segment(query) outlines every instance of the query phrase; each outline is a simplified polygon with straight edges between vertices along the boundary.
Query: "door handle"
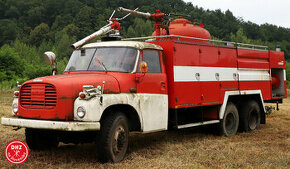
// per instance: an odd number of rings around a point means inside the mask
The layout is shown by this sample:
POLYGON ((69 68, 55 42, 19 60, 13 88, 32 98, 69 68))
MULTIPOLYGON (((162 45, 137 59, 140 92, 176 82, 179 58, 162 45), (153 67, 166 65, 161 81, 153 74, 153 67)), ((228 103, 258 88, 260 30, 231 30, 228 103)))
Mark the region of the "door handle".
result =
POLYGON ((165 82, 161 82, 161 90, 166 90, 166 83, 165 82))

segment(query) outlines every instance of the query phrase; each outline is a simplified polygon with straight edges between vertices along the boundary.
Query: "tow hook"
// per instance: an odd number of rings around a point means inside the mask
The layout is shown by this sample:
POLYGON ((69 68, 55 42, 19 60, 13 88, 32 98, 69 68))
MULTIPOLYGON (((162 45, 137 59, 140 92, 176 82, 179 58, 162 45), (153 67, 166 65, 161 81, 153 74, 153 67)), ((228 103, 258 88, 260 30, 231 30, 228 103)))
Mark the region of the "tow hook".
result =
POLYGON ((265 114, 268 115, 270 115, 275 109, 275 107, 271 106, 265 106, 265 110, 266 110, 265 114))
POLYGON ((22 128, 20 127, 16 127, 12 129, 15 131, 17 131, 22 128))

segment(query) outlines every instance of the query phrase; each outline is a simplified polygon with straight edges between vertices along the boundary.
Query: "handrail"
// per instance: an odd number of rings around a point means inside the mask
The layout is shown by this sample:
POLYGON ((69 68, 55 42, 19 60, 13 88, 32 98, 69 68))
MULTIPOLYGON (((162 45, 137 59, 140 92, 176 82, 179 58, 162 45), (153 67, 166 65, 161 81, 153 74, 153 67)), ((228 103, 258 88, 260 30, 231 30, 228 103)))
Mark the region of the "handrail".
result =
POLYGON ((238 43, 229 41, 215 40, 199 38, 191 37, 176 35, 165 35, 161 36, 151 36, 143 37, 129 38, 121 39, 125 41, 134 40, 144 40, 148 39, 149 40, 160 40, 164 38, 178 38, 176 39, 180 40, 180 38, 186 39, 199 40, 204 41, 208 43, 212 42, 217 43, 223 43, 223 45, 228 46, 234 46, 238 48, 242 48, 262 50, 268 50, 269 47, 267 46, 257 45, 242 43, 238 43))

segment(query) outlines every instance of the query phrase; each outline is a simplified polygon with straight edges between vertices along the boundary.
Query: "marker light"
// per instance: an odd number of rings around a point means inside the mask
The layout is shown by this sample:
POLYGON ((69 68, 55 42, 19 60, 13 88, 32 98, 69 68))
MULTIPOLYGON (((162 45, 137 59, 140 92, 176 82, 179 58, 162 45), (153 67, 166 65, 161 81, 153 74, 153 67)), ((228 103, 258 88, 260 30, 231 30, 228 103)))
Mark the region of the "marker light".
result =
POLYGON ((84 99, 86 96, 82 91, 79 95, 80 98, 84 99))
POLYGON ((17 97, 19 96, 19 91, 14 91, 14 96, 17 97))

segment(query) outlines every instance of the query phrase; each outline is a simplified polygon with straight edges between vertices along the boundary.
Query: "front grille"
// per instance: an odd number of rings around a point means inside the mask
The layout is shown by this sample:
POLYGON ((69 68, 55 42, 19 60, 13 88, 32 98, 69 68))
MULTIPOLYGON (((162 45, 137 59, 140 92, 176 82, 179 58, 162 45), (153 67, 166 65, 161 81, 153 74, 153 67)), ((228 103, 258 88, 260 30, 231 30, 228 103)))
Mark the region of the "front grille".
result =
POLYGON ((33 83, 29 84, 25 84, 21 89, 20 94, 20 103, 22 107, 32 109, 52 109, 56 106, 57 100, 56 88, 52 85, 50 84, 40 83, 33 83))

